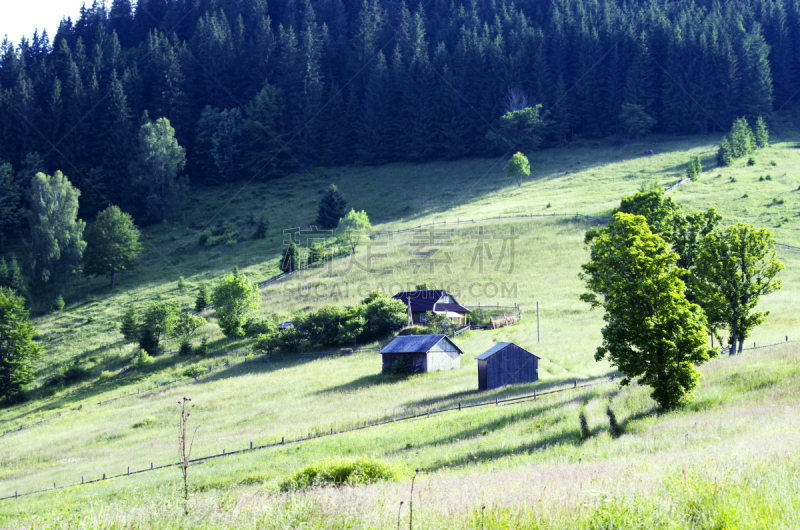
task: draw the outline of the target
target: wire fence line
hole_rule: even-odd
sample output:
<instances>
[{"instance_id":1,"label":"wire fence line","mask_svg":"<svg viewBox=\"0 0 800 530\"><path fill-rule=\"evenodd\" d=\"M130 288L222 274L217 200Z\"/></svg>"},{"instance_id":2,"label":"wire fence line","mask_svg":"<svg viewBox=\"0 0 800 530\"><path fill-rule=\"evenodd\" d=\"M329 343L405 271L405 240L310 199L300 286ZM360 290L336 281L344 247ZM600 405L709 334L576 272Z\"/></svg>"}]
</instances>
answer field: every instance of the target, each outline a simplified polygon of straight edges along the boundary
<instances>
[{"instance_id":1,"label":"wire fence line","mask_svg":"<svg viewBox=\"0 0 800 530\"><path fill-rule=\"evenodd\" d=\"M394 413L390 416L386 415L373 421L365 420L362 426L360 423L354 427L337 430L331 426L330 431L318 429L314 432L309 432L307 436L288 439L284 436L280 442L254 446L252 440L248 448L232 451L227 451L202 457L191 459L189 463L200 463L228 456L247 453L251 451L278 447L290 444L306 442L314 439L344 434L397 422L428 418L434 415L465 409L488 406L504 406L518 404L537 399L541 397L566 391L590 387L614 382L616 377L612 375L593 382L578 384L578 380L573 380L573 384L541 391L535 391L531 394L501 399L497 397L493 400L475 403L466 403L458 402L453 406L437 409L430 408L426 410L397 417ZM176 466L180 463L163 464L156 467L152 462L149 468L131 471L129 465L126 472L115 475L109 475L103 474L101 478L85 481L83 475L80 482L58 486L55 482L53 487L27 492L20 494L16 490L14 494L0 497L0 501L18 498L51 491L100 482L104 480L115 479ZM743 351L749 351L791 343L800 342L800 340L789 340L787 335L785 341L759 346L754 342L753 348L744 348Z\"/></svg>"},{"instance_id":2,"label":"wire fence line","mask_svg":"<svg viewBox=\"0 0 800 530\"><path fill-rule=\"evenodd\" d=\"M519 404L546 396L562 392L596 386L613 382L614 376L602 378L596 381L579 384L576 379L572 383L562 387L540 391L534 389L533 393L515 397L500 399L496 396L494 400L475 403L466 403L458 402L453 406L437 409L428 408L420 412L398 417L394 416L386 417L371 421L367 420L353 427L337 430L332 427L323 431L309 432L308 436L289 439L282 437L280 442L254 446L251 440L249 447L242 449L214 454L189 460L190 463L200 463L219 458L247 453L252 451L280 447L291 444L301 443L316 439L350 433L370 428L374 428L397 422L410 421L464 409L489 406L503 406ZM15 491L13 495L0 496L0 501L4 501L17 498L79 486L96 483L106 480L126 477L176 466L181 463L172 463L155 466L152 462L150 467L142 469L131 471L129 465L126 472L113 475L103 474L101 478L96 478L88 481L81 477L81 482L61 485L54 483L53 488L47 488L21 493Z\"/></svg>"}]
</instances>

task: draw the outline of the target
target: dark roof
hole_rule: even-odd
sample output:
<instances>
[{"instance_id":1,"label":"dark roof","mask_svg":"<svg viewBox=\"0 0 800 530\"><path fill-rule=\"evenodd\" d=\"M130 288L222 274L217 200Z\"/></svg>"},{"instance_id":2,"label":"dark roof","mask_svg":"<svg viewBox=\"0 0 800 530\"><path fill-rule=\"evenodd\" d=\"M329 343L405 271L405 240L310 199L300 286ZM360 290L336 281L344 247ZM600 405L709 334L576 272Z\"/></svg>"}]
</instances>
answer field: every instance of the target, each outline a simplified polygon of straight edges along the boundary
<instances>
[{"instance_id":1,"label":"dark roof","mask_svg":"<svg viewBox=\"0 0 800 530\"><path fill-rule=\"evenodd\" d=\"M381 354L388 353L426 353L432 349L442 340L447 340L457 349L460 354L464 352L446 336L441 334L433 335L420 335L398 336L380 351Z\"/></svg>"},{"instance_id":2,"label":"dark roof","mask_svg":"<svg viewBox=\"0 0 800 530\"><path fill-rule=\"evenodd\" d=\"M434 311L447 311L463 313L468 313L471 311L464 307L459 304L443 303L438 303L434 305Z\"/></svg>"},{"instance_id":3,"label":"dark roof","mask_svg":"<svg viewBox=\"0 0 800 530\"><path fill-rule=\"evenodd\" d=\"M478 360L485 360L492 356L496 353L502 350L510 345L514 345L518 348L535 357L539 360L539 357L525 349L513 343L509 342L500 342L480 355L475 358Z\"/></svg>"},{"instance_id":4,"label":"dark roof","mask_svg":"<svg viewBox=\"0 0 800 530\"><path fill-rule=\"evenodd\" d=\"M437 310L440 311L449 311L465 313L471 312L464 307L458 304L436 304L437 301L444 296L449 296L455 300L455 298L444 290L425 290L423 291L408 291L395 294L392 298L401 300L406 305L411 307L411 312L425 312Z\"/></svg>"}]
</instances>

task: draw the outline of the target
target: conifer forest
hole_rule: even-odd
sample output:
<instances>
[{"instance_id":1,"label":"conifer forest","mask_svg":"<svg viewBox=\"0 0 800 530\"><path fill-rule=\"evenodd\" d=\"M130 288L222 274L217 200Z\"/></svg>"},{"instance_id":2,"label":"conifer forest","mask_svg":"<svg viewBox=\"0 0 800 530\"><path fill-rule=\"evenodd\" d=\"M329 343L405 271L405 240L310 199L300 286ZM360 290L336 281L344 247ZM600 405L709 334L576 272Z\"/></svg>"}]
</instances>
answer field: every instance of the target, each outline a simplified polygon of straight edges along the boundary
<instances>
[{"instance_id":1,"label":"conifer forest","mask_svg":"<svg viewBox=\"0 0 800 530\"><path fill-rule=\"evenodd\" d=\"M584 138L600 138L621 133L620 115L625 105L639 105L653 122L653 132L684 134L726 131L739 116L754 122L793 101L800 80L800 34L800 2L789 0L704 1L617 0L471 0L139 0L114 0L108 5L96 1L75 20L64 19L55 35L34 34L18 43L4 41L0 50L0 159L11 164L22 191L37 171L62 171L81 192L80 215L86 220L113 203L142 222L159 221L169 213L170 190L162 190L158 208L147 207L153 191L142 179L143 126L165 117L186 157L174 164L181 176L169 185L178 190L181 186L268 179L317 166L418 161L510 154L515 146L491 140L503 113L540 104L543 146Z\"/></svg>"}]
</instances>

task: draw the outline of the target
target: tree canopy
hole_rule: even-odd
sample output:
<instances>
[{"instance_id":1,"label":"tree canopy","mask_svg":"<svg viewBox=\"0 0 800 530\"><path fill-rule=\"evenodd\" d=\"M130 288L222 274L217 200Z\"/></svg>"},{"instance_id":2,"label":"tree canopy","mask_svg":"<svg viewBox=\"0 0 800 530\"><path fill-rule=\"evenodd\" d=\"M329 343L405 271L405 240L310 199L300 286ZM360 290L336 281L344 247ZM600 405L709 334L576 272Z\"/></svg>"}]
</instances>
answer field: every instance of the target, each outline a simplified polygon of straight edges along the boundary
<instances>
[{"instance_id":1,"label":"tree canopy","mask_svg":"<svg viewBox=\"0 0 800 530\"><path fill-rule=\"evenodd\" d=\"M685 271L676 266L678 256L661 237L651 231L645 217L619 212L614 214L608 227L590 239L591 260L582 266L581 276L589 291L580 297L593 308L602 307L605 311L603 318L606 324L602 331L603 340L594 357L598 361L608 358L624 375L621 385L627 385L634 379L653 388L651 396L664 409L674 408L690 400L700 374L694 366L707 361L714 354L707 345L706 318L701 307L687 300L684 292L685 286L680 277Z\"/></svg>"},{"instance_id":2,"label":"tree canopy","mask_svg":"<svg viewBox=\"0 0 800 530\"><path fill-rule=\"evenodd\" d=\"M728 326L730 354L742 351L744 342L754 328L764 322L769 313L756 310L761 297L782 288L782 282L774 277L785 267L776 257L773 235L767 229L757 229L745 223L738 223L725 229L717 229L702 238L695 264L692 286L698 300L708 316L709 324L715 330L722 326Z\"/></svg>"},{"instance_id":3,"label":"tree canopy","mask_svg":"<svg viewBox=\"0 0 800 530\"><path fill-rule=\"evenodd\" d=\"M365 211L358 211L352 210L340 220L336 232L336 237L340 244L349 246L354 253L356 252L356 247L361 243L369 240L371 228L371 224Z\"/></svg>"},{"instance_id":4,"label":"tree canopy","mask_svg":"<svg viewBox=\"0 0 800 530\"><path fill-rule=\"evenodd\" d=\"M220 328L227 337L243 337L245 333L245 325L258 308L259 298L257 285L251 282L241 273L235 271L223 278L212 293L212 300Z\"/></svg>"},{"instance_id":5,"label":"tree canopy","mask_svg":"<svg viewBox=\"0 0 800 530\"><path fill-rule=\"evenodd\" d=\"M504 171L507 177L516 178L519 187L521 187L521 177L530 175L530 169L529 162L526 156L520 152L517 152L510 158L504 167Z\"/></svg>"},{"instance_id":6,"label":"tree canopy","mask_svg":"<svg viewBox=\"0 0 800 530\"><path fill-rule=\"evenodd\" d=\"M86 244L83 240L85 223L78 218L78 201L80 193L61 172L56 172L52 177L40 172L32 178L28 192L30 208L28 214L28 222L30 231L29 264L32 271L34 280L41 290L47 290L51 300L55 300L60 290L71 277L80 272L83 254Z\"/></svg>"},{"instance_id":7,"label":"tree canopy","mask_svg":"<svg viewBox=\"0 0 800 530\"><path fill-rule=\"evenodd\" d=\"M115 273L133 269L137 264L137 259L142 247L139 241L140 234L131 216L123 212L116 206L110 206L99 214L96 220L87 231L83 271L86 275L105 276L110 276L110 284L113 288Z\"/></svg>"}]
</instances>

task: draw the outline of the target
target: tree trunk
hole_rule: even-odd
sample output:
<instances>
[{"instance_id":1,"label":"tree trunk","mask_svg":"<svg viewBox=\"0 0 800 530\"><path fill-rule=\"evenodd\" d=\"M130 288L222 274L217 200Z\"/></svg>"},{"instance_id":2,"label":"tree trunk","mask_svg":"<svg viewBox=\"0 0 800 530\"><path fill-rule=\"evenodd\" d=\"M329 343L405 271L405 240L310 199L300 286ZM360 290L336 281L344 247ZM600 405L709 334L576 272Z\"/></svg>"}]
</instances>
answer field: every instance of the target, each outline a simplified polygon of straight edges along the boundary
<instances>
[{"instance_id":1,"label":"tree trunk","mask_svg":"<svg viewBox=\"0 0 800 530\"><path fill-rule=\"evenodd\" d=\"M738 349L738 353L742 353L744 341L746 337L745 337L742 335L739 339Z\"/></svg>"},{"instance_id":2,"label":"tree trunk","mask_svg":"<svg viewBox=\"0 0 800 530\"><path fill-rule=\"evenodd\" d=\"M112 270L110 280L110 285L112 288L114 287L115 271Z\"/></svg>"},{"instance_id":3,"label":"tree trunk","mask_svg":"<svg viewBox=\"0 0 800 530\"><path fill-rule=\"evenodd\" d=\"M736 351L736 349L738 338L738 322L734 322L734 325L732 331L731 344L730 348L729 355L733 355Z\"/></svg>"}]
</instances>

